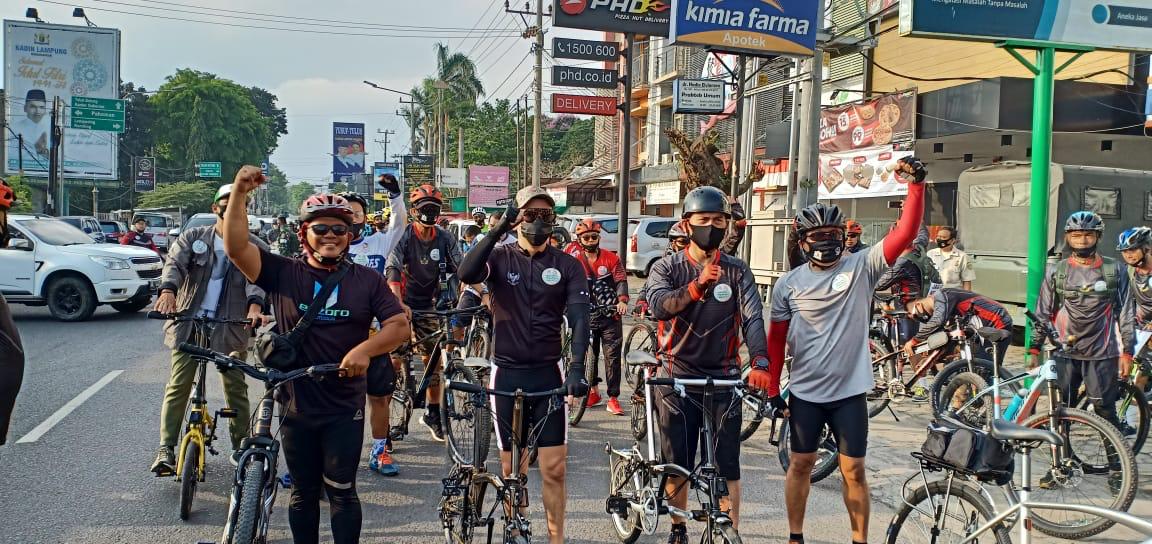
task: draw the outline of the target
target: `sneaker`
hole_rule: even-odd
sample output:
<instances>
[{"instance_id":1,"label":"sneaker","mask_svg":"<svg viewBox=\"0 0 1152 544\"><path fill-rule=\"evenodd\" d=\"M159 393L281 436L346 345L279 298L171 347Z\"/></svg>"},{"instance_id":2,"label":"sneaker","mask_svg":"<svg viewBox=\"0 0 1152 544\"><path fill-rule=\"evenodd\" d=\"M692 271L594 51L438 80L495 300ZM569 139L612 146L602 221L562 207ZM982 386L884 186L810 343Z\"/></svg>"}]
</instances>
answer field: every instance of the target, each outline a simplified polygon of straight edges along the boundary
<instances>
[{"instance_id":1,"label":"sneaker","mask_svg":"<svg viewBox=\"0 0 1152 544\"><path fill-rule=\"evenodd\" d=\"M292 487L293 483L290 473L286 472L278 478L281 485L283 489L289 489Z\"/></svg>"},{"instance_id":2,"label":"sneaker","mask_svg":"<svg viewBox=\"0 0 1152 544\"><path fill-rule=\"evenodd\" d=\"M442 428L440 423L438 414L429 412L421 416L421 422L430 432L434 440L440 442L444 442L445 440Z\"/></svg>"},{"instance_id":3,"label":"sneaker","mask_svg":"<svg viewBox=\"0 0 1152 544\"><path fill-rule=\"evenodd\" d=\"M157 477L167 476L172 475L175 471L175 462L174 450L172 446L160 446L157 450L155 459L150 469Z\"/></svg>"},{"instance_id":4,"label":"sneaker","mask_svg":"<svg viewBox=\"0 0 1152 544\"><path fill-rule=\"evenodd\" d=\"M1051 470L1050 470L1042 476L1038 484L1039 488L1048 490L1057 489L1061 486L1056 482Z\"/></svg>"},{"instance_id":5,"label":"sneaker","mask_svg":"<svg viewBox=\"0 0 1152 544\"><path fill-rule=\"evenodd\" d=\"M387 450L387 440L376 440L370 456L369 465L369 469L384 476L396 476L399 472L391 456Z\"/></svg>"},{"instance_id":6,"label":"sneaker","mask_svg":"<svg viewBox=\"0 0 1152 544\"><path fill-rule=\"evenodd\" d=\"M597 389L591 389L587 396L586 407L594 407L600 405L603 400Z\"/></svg>"},{"instance_id":7,"label":"sneaker","mask_svg":"<svg viewBox=\"0 0 1152 544\"><path fill-rule=\"evenodd\" d=\"M679 524L673 524L667 542L670 544L688 544L688 539L687 535L686 524L681 523Z\"/></svg>"},{"instance_id":8,"label":"sneaker","mask_svg":"<svg viewBox=\"0 0 1152 544\"><path fill-rule=\"evenodd\" d=\"M610 413L614 415L620 416L624 415L624 411L620 405L618 399L615 397L610 397L607 403L606 410Z\"/></svg>"},{"instance_id":9,"label":"sneaker","mask_svg":"<svg viewBox=\"0 0 1152 544\"><path fill-rule=\"evenodd\" d=\"M929 400L928 393L927 389L923 386L918 385L913 387L909 390L911 401L918 403L924 403Z\"/></svg>"}]
</instances>

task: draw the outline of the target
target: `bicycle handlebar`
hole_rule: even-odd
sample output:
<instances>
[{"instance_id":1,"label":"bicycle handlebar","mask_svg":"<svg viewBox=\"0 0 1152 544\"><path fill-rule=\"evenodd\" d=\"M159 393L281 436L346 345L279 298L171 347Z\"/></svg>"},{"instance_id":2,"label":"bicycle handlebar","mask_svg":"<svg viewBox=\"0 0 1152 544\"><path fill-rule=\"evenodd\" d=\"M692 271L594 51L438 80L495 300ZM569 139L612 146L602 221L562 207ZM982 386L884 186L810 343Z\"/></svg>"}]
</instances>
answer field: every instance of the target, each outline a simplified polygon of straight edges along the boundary
<instances>
[{"instance_id":1,"label":"bicycle handlebar","mask_svg":"<svg viewBox=\"0 0 1152 544\"><path fill-rule=\"evenodd\" d=\"M1025 315L1032 324L1034 328L1038 331L1057 348L1063 348L1065 347L1064 343L1060 340L1058 334L1049 324L1042 321L1029 309L1025 309Z\"/></svg>"},{"instance_id":2,"label":"bicycle handlebar","mask_svg":"<svg viewBox=\"0 0 1152 544\"><path fill-rule=\"evenodd\" d=\"M487 308L482 305L478 306L460 309L444 310L412 310L413 315L447 317L464 314L473 314L487 312Z\"/></svg>"},{"instance_id":3,"label":"bicycle handlebar","mask_svg":"<svg viewBox=\"0 0 1152 544\"><path fill-rule=\"evenodd\" d=\"M547 391L539 392L527 392L520 390L512 392L489 389L475 384L459 381L449 380L448 385L449 389L476 394L484 394L512 398L518 397L529 398L533 398L548 397L568 394L567 388L561 387Z\"/></svg>"},{"instance_id":4,"label":"bicycle handlebar","mask_svg":"<svg viewBox=\"0 0 1152 544\"><path fill-rule=\"evenodd\" d=\"M147 319L164 320L170 320L178 322L193 322L219 324L251 325L251 320L245 319L241 320L229 319L212 318L205 316L186 316L174 313L169 314L163 313L154 310L147 313Z\"/></svg>"},{"instance_id":5,"label":"bicycle handlebar","mask_svg":"<svg viewBox=\"0 0 1152 544\"><path fill-rule=\"evenodd\" d=\"M670 378L650 378L645 381L650 385L657 386L707 387L720 388L728 388L741 389L745 387L745 381L738 379L722 379L704 378L692 379Z\"/></svg>"},{"instance_id":6,"label":"bicycle handlebar","mask_svg":"<svg viewBox=\"0 0 1152 544\"><path fill-rule=\"evenodd\" d=\"M179 351L211 361L221 370L236 369L251 377L271 385L279 385L305 376L314 377L323 374L339 372L341 367L336 364L324 364L314 365L285 372L269 368L260 369L243 361L218 352L184 342L177 347Z\"/></svg>"}]
</instances>

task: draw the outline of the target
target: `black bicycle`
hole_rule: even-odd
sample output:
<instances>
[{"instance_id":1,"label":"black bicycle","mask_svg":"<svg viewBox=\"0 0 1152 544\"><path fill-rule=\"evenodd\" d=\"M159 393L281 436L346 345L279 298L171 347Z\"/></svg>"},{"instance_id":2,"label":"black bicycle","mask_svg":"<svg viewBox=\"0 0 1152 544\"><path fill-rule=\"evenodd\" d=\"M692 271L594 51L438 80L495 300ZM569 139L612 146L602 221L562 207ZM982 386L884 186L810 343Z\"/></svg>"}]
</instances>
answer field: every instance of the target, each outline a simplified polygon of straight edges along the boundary
<instances>
[{"instance_id":1,"label":"black bicycle","mask_svg":"<svg viewBox=\"0 0 1152 544\"><path fill-rule=\"evenodd\" d=\"M448 476L442 480L443 490L438 510L443 529L444 539L447 544L469 544L473 542L476 529L483 528L488 535L480 541L492 544L497 515L504 519L501 544L529 544L531 540L531 525L525 514L528 505L527 474L520 473L524 457L535 444L546 420L562 407L567 390L563 387L543 392L507 391L492 390L472 383L448 380L445 388L469 395L476 409L492 414L488 397L499 396L514 399L512 421L508 422L512 432L511 463L513 473L506 477L487 471L483 463L468 464L457 462ZM524 400L535 398L551 398L548 409L529 432L524 432ZM488 433L477 427L473 457L479 458L480 433ZM494 497L488 494L489 487L494 491Z\"/></svg>"},{"instance_id":2,"label":"black bicycle","mask_svg":"<svg viewBox=\"0 0 1152 544\"><path fill-rule=\"evenodd\" d=\"M599 361L603 359L606 365L610 363L602 355L602 335L592 334L590 339L586 358L585 377L591 390L595 390L599 384ZM587 409L587 397L570 399L569 421L572 426L578 425L582 419ZM603 319L609 319L619 316L615 305L593 305L590 309L590 318ZM565 335L566 340L564 346L565 372L572 360L570 356L570 332Z\"/></svg>"},{"instance_id":3,"label":"black bicycle","mask_svg":"<svg viewBox=\"0 0 1152 544\"><path fill-rule=\"evenodd\" d=\"M179 350L213 363L222 371L235 369L266 384L266 391L255 413L251 435L243 441L232 487L222 542L226 544L254 544L266 542L268 529L279 483L276 475L280 444L272 430L275 403L272 393L282 385L301 378L317 378L339 372L339 365L331 364L316 365L285 372L259 368L227 355L186 343L179 345Z\"/></svg>"}]
</instances>

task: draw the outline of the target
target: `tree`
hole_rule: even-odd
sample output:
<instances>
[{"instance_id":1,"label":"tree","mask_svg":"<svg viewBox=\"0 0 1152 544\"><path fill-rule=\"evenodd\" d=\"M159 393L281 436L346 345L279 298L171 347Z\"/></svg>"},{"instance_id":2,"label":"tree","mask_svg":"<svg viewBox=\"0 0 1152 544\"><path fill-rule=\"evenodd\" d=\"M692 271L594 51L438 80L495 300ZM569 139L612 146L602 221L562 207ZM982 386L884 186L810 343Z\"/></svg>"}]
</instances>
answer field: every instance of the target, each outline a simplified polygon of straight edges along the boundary
<instances>
[{"instance_id":1,"label":"tree","mask_svg":"<svg viewBox=\"0 0 1152 544\"><path fill-rule=\"evenodd\" d=\"M179 182L175 183L158 185L154 191L143 194L139 197L138 207L144 208L159 207L183 207L186 214L209 212L216 192L220 184L213 182Z\"/></svg>"},{"instance_id":2,"label":"tree","mask_svg":"<svg viewBox=\"0 0 1152 544\"><path fill-rule=\"evenodd\" d=\"M31 199L32 192L30 187L19 174L5 178L5 180L15 193L15 202L9 211L14 214L19 213L31 213L34 211Z\"/></svg>"},{"instance_id":3,"label":"tree","mask_svg":"<svg viewBox=\"0 0 1152 544\"><path fill-rule=\"evenodd\" d=\"M266 159L268 150L275 147L276 139L269 122L253 103L250 89L208 73L182 68L168 78L149 102L155 109L156 119L153 131L157 146L157 155L174 166L186 169L189 174L197 161L221 162L225 179L245 164L258 164Z\"/></svg>"},{"instance_id":4,"label":"tree","mask_svg":"<svg viewBox=\"0 0 1152 544\"><path fill-rule=\"evenodd\" d=\"M288 134L286 108L277 108L277 96L262 88L253 86L249 88L250 97L253 104L262 117L269 123L269 130L274 140L271 145L265 153L269 154L275 149L279 137Z\"/></svg>"},{"instance_id":5,"label":"tree","mask_svg":"<svg viewBox=\"0 0 1152 544\"><path fill-rule=\"evenodd\" d=\"M336 182L330 184L329 189L330 193L334 194L338 193L349 192L349 184L342 182Z\"/></svg>"},{"instance_id":6,"label":"tree","mask_svg":"<svg viewBox=\"0 0 1152 544\"><path fill-rule=\"evenodd\" d=\"M288 181L283 171L278 168L275 164L269 163L269 175L266 183L269 208L277 213L293 209L295 207L289 201ZM299 201L294 204L298 205Z\"/></svg>"},{"instance_id":7,"label":"tree","mask_svg":"<svg viewBox=\"0 0 1152 544\"><path fill-rule=\"evenodd\" d=\"M502 99L495 102L486 102L478 107L472 117L463 121L464 133L464 164L471 164L505 166L515 166L517 158L516 123L516 112L511 109L509 101Z\"/></svg>"},{"instance_id":8,"label":"tree","mask_svg":"<svg viewBox=\"0 0 1152 544\"><path fill-rule=\"evenodd\" d=\"M681 176L687 191L702 186L712 186L720 189L726 193L730 193L732 180L732 172L725 169L723 163L716 155L719 151L716 145L718 135L713 129L691 141L681 130L667 128L666 132L670 143L680 151ZM738 184L734 196L742 195L750 189L758 176L754 168L745 180Z\"/></svg>"},{"instance_id":9,"label":"tree","mask_svg":"<svg viewBox=\"0 0 1152 544\"><path fill-rule=\"evenodd\" d=\"M289 202L288 210L292 211L297 210L302 202L309 196L315 193L314 187L310 184L303 182L298 183L287 186Z\"/></svg>"}]
</instances>

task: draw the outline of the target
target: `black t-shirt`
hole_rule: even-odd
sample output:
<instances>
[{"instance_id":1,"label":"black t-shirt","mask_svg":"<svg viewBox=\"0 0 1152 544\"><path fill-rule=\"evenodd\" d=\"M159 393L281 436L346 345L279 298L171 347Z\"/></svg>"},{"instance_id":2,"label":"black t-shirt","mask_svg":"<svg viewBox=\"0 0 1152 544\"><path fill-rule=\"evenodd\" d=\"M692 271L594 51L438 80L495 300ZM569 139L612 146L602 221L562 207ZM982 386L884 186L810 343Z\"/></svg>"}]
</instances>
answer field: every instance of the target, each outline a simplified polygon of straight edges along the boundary
<instances>
[{"instance_id":1,"label":"black t-shirt","mask_svg":"<svg viewBox=\"0 0 1152 544\"><path fill-rule=\"evenodd\" d=\"M385 272L389 282L402 283L404 303L413 309L424 310L432 309L445 298L449 299L453 298L451 293L442 293L440 286L442 274L448 276L456 274L461 258L460 248L454 236L446 230L439 227L434 227L435 236L429 241L420 240L415 233L413 225L409 225L388 257Z\"/></svg>"},{"instance_id":2,"label":"black t-shirt","mask_svg":"<svg viewBox=\"0 0 1152 544\"><path fill-rule=\"evenodd\" d=\"M301 347L301 365L324 364L338 364L349 351L367 339L374 318L382 322L402 312L398 302L379 273L366 267L349 263L352 267L336 287L306 334ZM302 260L286 258L261 249L262 269L256 284L265 290L276 320L276 331L282 334L293 328L332 272L312 267ZM287 384L284 389L288 396L289 412L300 414L341 414L363 410L366 391L366 377L342 378L330 375L320 381L304 378Z\"/></svg>"},{"instance_id":3,"label":"black t-shirt","mask_svg":"<svg viewBox=\"0 0 1152 544\"><path fill-rule=\"evenodd\" d=\"M562 348L561 331L567 306L571 304L589 304L588 283L582 265L573 257L552 246L531 257L515 243L494 248L488 260L488 275L486 281L491 293L493 324L493 362L500 368L533 369L552 367L560 360Z\"/></svg>"}]
</instances>

